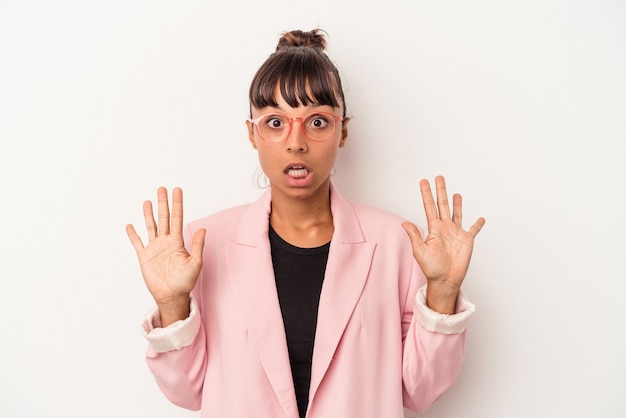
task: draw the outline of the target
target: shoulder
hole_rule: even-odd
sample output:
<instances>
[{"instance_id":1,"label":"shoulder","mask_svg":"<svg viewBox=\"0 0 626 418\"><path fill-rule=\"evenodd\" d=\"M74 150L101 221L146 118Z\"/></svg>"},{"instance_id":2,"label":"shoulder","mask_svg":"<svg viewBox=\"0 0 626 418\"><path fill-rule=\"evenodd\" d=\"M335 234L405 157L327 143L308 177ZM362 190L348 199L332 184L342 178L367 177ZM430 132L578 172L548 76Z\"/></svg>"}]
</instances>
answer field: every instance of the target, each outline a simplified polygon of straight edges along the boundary
<instances>
[{"instance_id":1,"label":"shoulder","mask_svg":"<svg viewBox=\"0 0 626 418\"><path fill-rule=\"evenodd\" d=\"M407 234L402 225L407 219L397 214L387 210L347 198L341 194L337 188L331 182L331 206L335 220L337 226L352 239L356 239L360 236L363 239L378 242L403 242L407 241Z\"/></svg>"},{"instance_id":2,"label":"shoulder","mask_svg":"<svg viewBox=\"0 0 626 418\"><path fill-rule=\"evenodd\" d=\"M366 239L387 240L399 240L403 242L407 240L407 235L401 223L408 221L406 218L387 210L365 204L355 201L349 200L349 203L352 207Z\"/></svg>"},{"instance_id":3,"label":"shoulder","mask_svg":"<svg viewBox=\"0 0 626 418\"><path fill-rule=\"evenodd\" d=\"M384 271L388 273L397 271L397 275L393 272L390 277L411 277L411 272L415 262L410 238L402 225L408 219L387 210L354 201L349 201L359 225L364 241L375 245L376 249L372 261L372 268L380 272Z\"/></svg>"},{"instance_id":4,"label":"shoulder","mask_svg":"<svg viewBox=\"0 0 626 418\"><path fill-rule=\"evenodd\" d=\"M208 230L230 229L239 222L242 216L253 203L249 203L221 210L207 216L194 220L187 225L192 231L200 228L204 228Z\"/></svg>"},{"instance_id":5,"label":"shoulder","mask_svg":"<svg viewBox=\"0 0 626 418\"><path fill-rule=\"evenodd\" d=\"M353 208L359 219L375 221L377 223L401 223L408 220L397 214L381 208L372 206L357 201L349 200L348 201Z\"/></svg>"}]
</instances>

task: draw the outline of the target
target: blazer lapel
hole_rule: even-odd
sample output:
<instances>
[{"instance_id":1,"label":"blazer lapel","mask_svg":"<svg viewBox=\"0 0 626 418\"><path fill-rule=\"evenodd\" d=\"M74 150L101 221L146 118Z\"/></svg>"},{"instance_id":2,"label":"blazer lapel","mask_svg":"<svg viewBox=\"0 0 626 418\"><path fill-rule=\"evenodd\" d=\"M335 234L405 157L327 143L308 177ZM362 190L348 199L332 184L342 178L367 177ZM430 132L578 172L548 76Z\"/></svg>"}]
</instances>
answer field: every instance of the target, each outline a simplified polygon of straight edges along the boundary
<instances>
[{"instance_id":1,"label":"blazer lapel","mask_svg":"<svg viewBox=\"0 0 626 418\"><path fill-rule=\"evenodd\" d=\"M331 244L318 312L317 328L314 349L309 400L313 398L329 366L349 320L359 300L367 279L376 243L366 242L353 209L349 202L342 197L331 182L331 207L335 229Z\"/></svg>"},{"instance_id":2,"label":"blazer lapel","mask_svg":"<svg viewBox=\"0 0 626 418\"><path fill-rule=\"evenodd\" d=\"M276 395L280 401L287 417L297 417L298 413L282 316L277 294L268 235L269 214L271 201L269 189L259 200L251 205L242 216L237 232L236 242L228 243L225 255L228 274L238 298L248 328L251 340L258 354L261 363Z\"/></svg>"}]
</instances>

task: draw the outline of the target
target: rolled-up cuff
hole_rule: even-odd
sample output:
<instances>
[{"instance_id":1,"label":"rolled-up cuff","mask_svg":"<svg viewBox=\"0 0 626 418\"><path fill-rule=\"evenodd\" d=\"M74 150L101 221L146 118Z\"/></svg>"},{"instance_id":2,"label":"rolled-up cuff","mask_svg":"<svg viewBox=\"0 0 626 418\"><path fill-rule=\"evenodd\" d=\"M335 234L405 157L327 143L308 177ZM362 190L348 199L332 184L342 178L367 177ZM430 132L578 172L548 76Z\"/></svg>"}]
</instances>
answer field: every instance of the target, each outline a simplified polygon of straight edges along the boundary
<instances>
[{"instance_id":1,"label":"rolled-up cuff","mask_svg":"<svg viewBox=\"0 0 626 418\"><path fill-rule=\"evenodd\" d=\"M432 332L447 334L457 334L464 331L468 322L475 312L475 305L471 303L461 290L456 303L456 313L451 315L439 313L429 308L426 303L426 292L427 286L425 285L419 289L415 297L414 314L417 320L423 327Z\"/></svg>"},{"instance_id":2,"label":"rolled-up cuff","mask_svg":"<svg viewBox=\"0 0 626 418\"><path fill-rule=\"evenodd\" d=\"M142 328L143 334L153 351L160 353L179 349L191 345L197 334L201 325L201 322L196 303L192 295L190 305L190 313L189 317L183 320L179 320L169 325L165 328L161 327L160 313L156 307L146 314L142 323Z\"/></svg>"}]
</instances>

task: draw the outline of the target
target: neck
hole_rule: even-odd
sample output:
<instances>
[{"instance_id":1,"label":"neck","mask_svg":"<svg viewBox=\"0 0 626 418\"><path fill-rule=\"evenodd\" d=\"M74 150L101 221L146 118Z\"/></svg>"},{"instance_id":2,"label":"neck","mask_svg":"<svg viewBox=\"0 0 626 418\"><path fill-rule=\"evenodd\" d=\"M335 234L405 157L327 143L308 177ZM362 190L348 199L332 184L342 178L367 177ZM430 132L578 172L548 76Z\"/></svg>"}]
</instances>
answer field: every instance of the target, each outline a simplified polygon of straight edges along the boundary
<instances>
[{"instance_id":1,"label":"neck","mask_svg":"<svg viewBox=\"0 0 626 418\"><path fill-rule=\"evenodd\" d=\"M306 198L298 199L280 195L272 195L272 207L270 215L270 223L279 236L293 245L301 247L314 247L326 244L332 237L334 231L332 213L330 207L330 183L328 182L324 187L320 187L316 193Z\"/></svg>"}]
</instances>

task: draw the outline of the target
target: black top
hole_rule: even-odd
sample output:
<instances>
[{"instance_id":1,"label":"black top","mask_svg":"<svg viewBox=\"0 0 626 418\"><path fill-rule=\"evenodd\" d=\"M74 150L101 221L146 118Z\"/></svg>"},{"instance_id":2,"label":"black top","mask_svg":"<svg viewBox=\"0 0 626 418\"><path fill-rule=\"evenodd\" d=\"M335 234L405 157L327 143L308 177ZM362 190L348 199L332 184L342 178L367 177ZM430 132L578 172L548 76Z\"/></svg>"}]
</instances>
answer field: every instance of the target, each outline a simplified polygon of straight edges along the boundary
<instances>
[{"instance_id":1,"label":"black top","mask_svg":"<svg viewBox=\"0 0 626 418\"><path fill-rule=\"evenodd\" d=\"M302 248L294 246L283 240L270 225L269 232L269 237L276 284L286 335L288 350L300 418L304 418L308 405L308 399L311 376L311 368L319 302L329 250L330 242L322 246L313 248Z\"/></svg>"}]
</instances>

